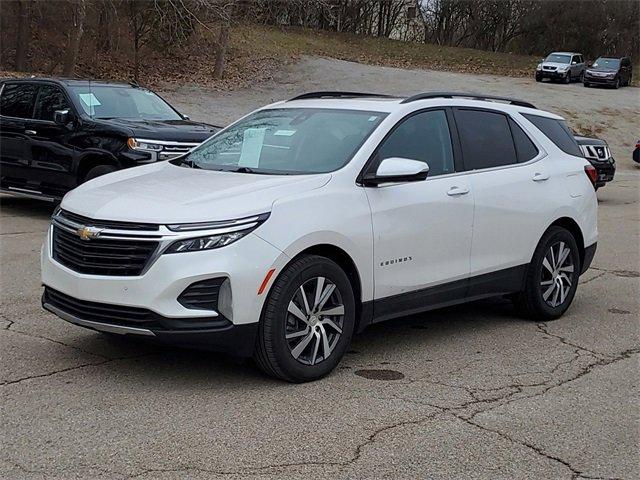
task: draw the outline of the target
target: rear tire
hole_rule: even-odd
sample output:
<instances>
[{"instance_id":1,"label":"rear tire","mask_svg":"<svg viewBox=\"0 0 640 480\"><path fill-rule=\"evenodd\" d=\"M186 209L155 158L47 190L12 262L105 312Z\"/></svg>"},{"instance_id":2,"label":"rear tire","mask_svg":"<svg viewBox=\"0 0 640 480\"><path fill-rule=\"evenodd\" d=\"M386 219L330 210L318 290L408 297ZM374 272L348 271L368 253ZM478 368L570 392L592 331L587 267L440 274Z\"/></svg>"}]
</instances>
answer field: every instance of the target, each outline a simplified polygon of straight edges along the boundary
<instances>
[{"instance_id":1,"label":"rear tire","mask_svg":"<svg viewBox=\"0 0 640 480\"><path fill-rule=\"evenodd\" d=\"M558 226L551 226L544 235L535 250L532 260L528 267L524 291L515 297L514 303L518 311L524 316L532 320L543 321L553 320L562 316L569 307L575 295L581 269L580 255L575 237L566 229Z\"/></svg>"},{"instance_id":2,"label":"rear tire","mask_svg":"<svg viewBox=\"0 0 640 480\"><path fill-rule=\"evenodd\" d=\"M355 324L355 302L353 290L346 274L336 263L327 258L313 255L304 255L286 267L274 283L263 309L254 357L259 367L268 375L291 382L300 383L319 379L331 372L339 363L350 343Z\"/></svg>"},{"instance_id":3,"label":"rear tire","mask_svg":"<svg viewBox=\"0 0 640 480\"><path fill-rule=\"evenodd\" d=\"M114 172L118 169L112 165L98 165L89 170L82 182L83 183L103 175Z\"/></svg>"}]
</instances>

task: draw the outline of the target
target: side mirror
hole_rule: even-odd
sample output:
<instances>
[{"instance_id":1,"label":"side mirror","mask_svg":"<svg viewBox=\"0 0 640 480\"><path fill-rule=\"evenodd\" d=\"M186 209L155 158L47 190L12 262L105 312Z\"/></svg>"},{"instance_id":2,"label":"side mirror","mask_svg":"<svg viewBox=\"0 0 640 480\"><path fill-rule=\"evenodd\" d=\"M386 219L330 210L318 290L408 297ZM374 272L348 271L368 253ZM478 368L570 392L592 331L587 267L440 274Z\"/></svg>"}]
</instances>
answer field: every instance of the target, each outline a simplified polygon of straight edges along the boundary
<instances>
[{"instance_id":1,"label":"side mirror","mask_svg":"<svg viewBox=\"0 0 640 480\"><path fill-rule=\"evenodd\" d=\"M64 109L66 110L56 110L54 113L54 122L59 125L63 126L67 126L72 120L72 115L69 109Z\"/></svg>"},{"instance_id":2,"label":"side mirror","mask_svg":"<svg viewBox=\"0 0 640 480\"><path fill-rule=\"evenodd\" d=\"M572 64L573 65L577 65L577 62L576 61L572 61L571 65Z\"/></svg>"},{"instance_id":3,"label":"side mirror","mask_svg":"<svg viewBox=\"0 0 640 480\"><path fill-rule=\"evenodd\" d=\"M378 167L375 174L371 174L365 175L362 183L366 186L376 186L386 183L400 183L426 180L429 170L429 166L424 162L405 158L391 157L383 160Z\"/></svg>"},{"instance_id":4,"label":"side mirror","mask_svg":"<svg viewBox=\"0 0 640 480\"><path fill-rule=\"evenodd\" d=\"M186 120L190 120L190 117L186 115L182 115L183 119Z\"/></svg>"}]
</instances>

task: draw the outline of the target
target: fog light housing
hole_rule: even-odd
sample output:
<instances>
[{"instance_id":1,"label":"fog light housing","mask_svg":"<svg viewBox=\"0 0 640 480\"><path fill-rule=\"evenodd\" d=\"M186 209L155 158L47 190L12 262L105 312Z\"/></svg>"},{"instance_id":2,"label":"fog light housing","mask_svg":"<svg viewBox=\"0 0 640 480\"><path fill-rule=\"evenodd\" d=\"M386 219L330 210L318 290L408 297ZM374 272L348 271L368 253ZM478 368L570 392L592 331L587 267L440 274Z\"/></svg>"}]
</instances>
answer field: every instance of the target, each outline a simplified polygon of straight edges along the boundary
<instances>
[{"instance_id":1,"label":"fog light housing","mask_svg":"<svg viewBox=\"0 0 640 480\"><path fill-rule=\"evenodd\" d=\"M233 320L232 299L232 294L230 281L227 277L221 285L219 290L218 301L218 309L219 313L223 315L227 319L231 321Z\"/></svg>"}]
</instances>

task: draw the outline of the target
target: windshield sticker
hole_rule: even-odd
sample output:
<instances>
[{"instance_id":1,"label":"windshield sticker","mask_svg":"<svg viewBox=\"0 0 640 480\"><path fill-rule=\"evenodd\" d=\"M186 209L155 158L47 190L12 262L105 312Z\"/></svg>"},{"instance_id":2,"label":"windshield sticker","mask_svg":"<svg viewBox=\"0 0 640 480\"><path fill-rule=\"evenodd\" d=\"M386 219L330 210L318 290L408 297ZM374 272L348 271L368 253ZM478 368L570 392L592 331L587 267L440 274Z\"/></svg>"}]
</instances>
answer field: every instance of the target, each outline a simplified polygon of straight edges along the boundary
<instances>
[{"instance_id":1,"label":"windshield sticker","mask_svg":"<svg viewBox=\"0 0 640 480\"><path fill-rule=\"evenodd\" d=\"M92 116L95 114L94 109L95 106L100 106L101 104L93 93L80 93L78 95L81 101L81 104L86 113Z\"/></svg>"},{"instance_id":2,"label":"windshield sticker","mask_svg":"<svg viewBox=\"0 0 640 480\"><path fill-rule=\"evenodd\" d=\"M240 158L238 162L238 166L244 166L253 168L257 168L259 165L259 161L264 140L266 128L249 128L245 130L243 137L243 141L241 149Z\"/></svg>"},{"instance_id":3,"label":"windshield sticker","mask_svg":"<svg viewBox=\"0 0 640 480\"><path fill-rule=\"evenodd\" d=\"M294 130L278 130L272 135L277 136L292 136L297 132Z\"/></svg>"},{"instance_id":4,"label":"windshield sticker","mask_svg":"<svg viewBox=\"0 0 640 480\"><path fill-rule=\"evenodd\" d=\"M370 116L368 119L369 122L373 122L377 120L379 118L376 116Z\"/></svg>"}]
</instances>

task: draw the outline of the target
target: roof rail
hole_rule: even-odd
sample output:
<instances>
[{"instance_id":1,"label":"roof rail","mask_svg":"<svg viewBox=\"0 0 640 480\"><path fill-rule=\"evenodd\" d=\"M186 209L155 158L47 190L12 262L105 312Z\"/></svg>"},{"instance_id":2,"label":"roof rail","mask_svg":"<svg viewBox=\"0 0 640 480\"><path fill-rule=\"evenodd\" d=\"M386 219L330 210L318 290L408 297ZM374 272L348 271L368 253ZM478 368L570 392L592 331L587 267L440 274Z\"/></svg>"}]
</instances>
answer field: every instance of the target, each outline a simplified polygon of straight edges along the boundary
<instances>
[{"instance_id":1,"label":"roof rail","mask_svg":"<svg viewBox=\"0 0 640 480\"><path fill-rule=\"evenodd\" d=\"M289 101L308 99L335 98L357 98L368 97L391 98L395 98L390 95L371 93L357 92L335 91L319 91L317 92L310 92L299 95L288 100Z\"/></svg>"},{"instance_id":2,"label":"roof rail","mask_svg":"<svg viewBox=\"0 0 640 480\"><path fill-rule=\"evenodd\" d=\"M528 102L516 99L505 97L487 95L471 93L453 92L427 92L414 95L403 100L400 104L404 104L420 100L436 98L467 98L475 100L503 102L518 106L536 109L534 105Z\"/></svg>"}]
</instances>

